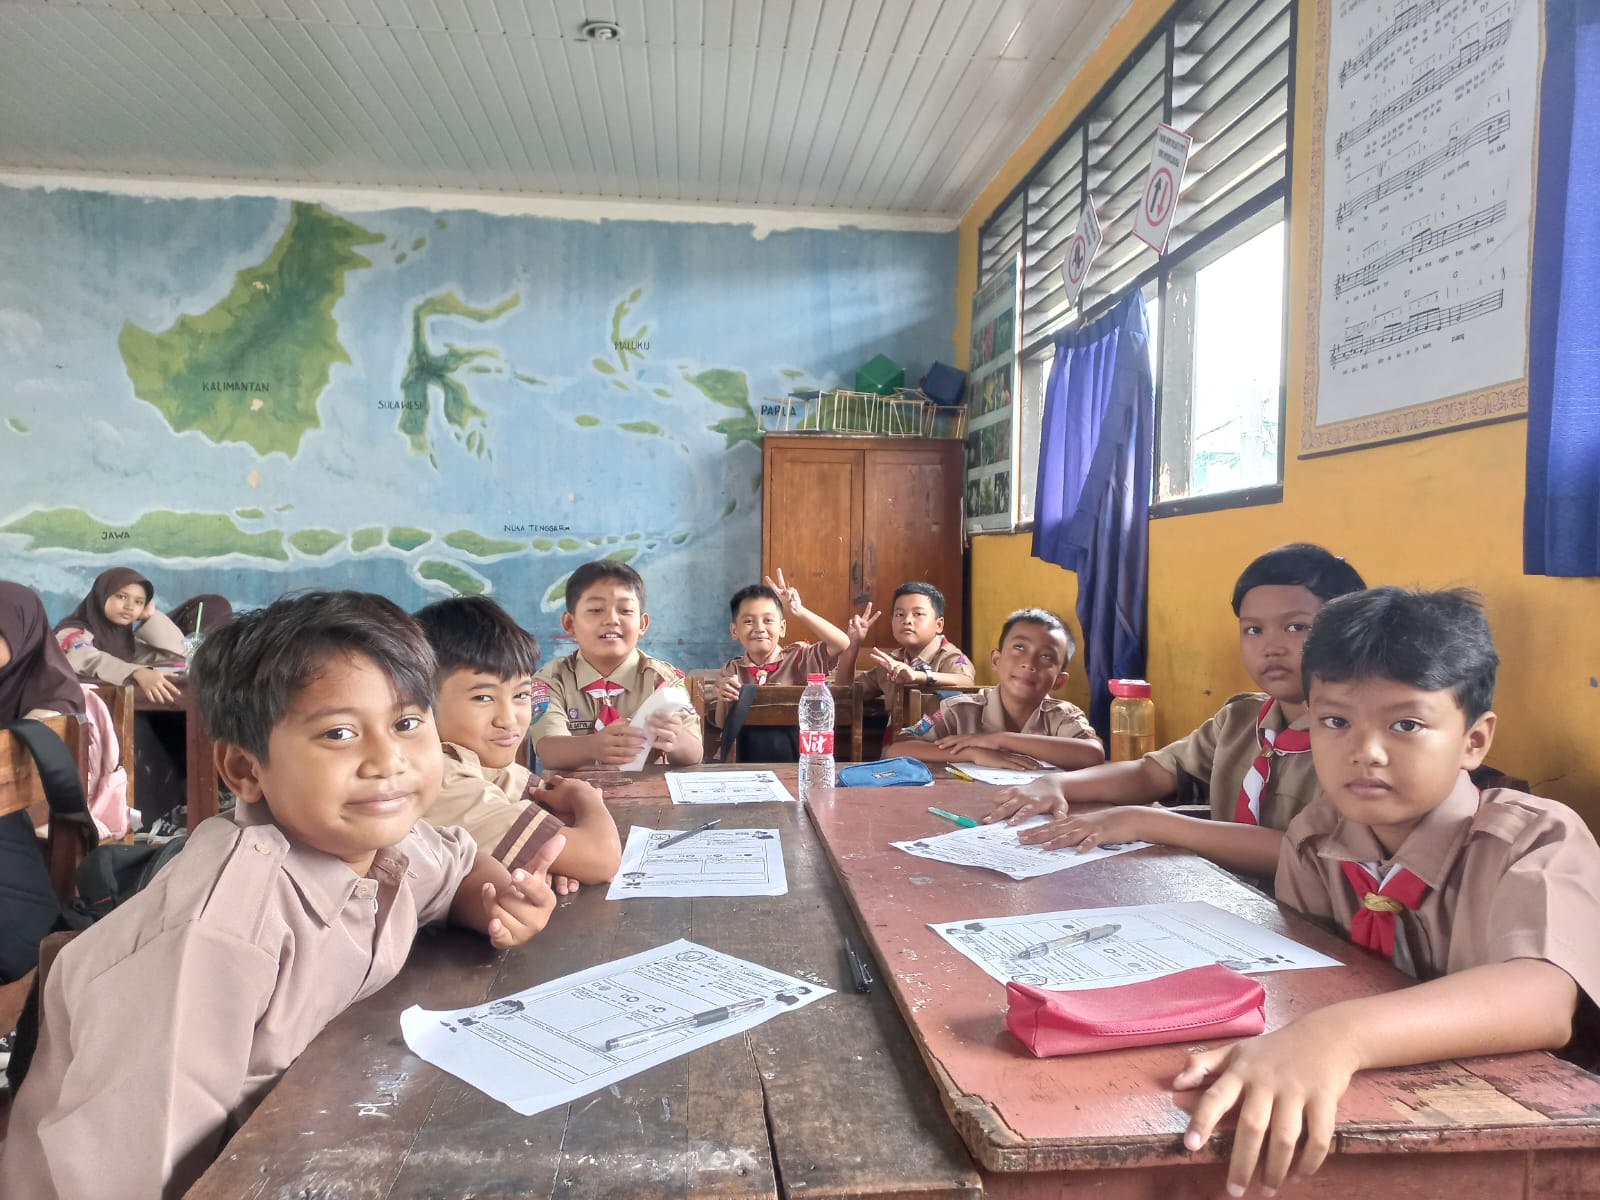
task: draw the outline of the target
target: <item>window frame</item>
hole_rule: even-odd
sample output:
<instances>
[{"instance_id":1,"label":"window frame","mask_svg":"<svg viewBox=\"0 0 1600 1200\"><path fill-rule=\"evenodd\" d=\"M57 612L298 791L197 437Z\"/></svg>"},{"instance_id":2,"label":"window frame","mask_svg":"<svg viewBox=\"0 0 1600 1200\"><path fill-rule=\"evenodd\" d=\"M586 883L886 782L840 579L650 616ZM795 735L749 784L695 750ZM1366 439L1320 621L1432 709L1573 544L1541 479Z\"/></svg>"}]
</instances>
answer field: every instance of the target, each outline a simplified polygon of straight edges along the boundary
<instances>
[{"instance_id":1,"label":"window frame","mask_svg":"<svg viewBox=\"0 0 1600 1200\"><path fill-rule=\"evenodd\" d=\"M1178 25L1187 0L1175 0L1157 22L980 225L976 241L978 288L988 278L982 246L1014 206L1020 204L1020 234L1017 255L1021 295L1017 318L1017 408L1013 420L1014 456L1022 455L1021 378L1027 362L1051 344L1061 331L1093 323L1133 292L1155 283L1161 307L1151 335L1157 339L1155 378L1155 436L1152 442L1152 489L1159 478L1164 389L1164 347L1168 281L1173 272L1275 204L1281 207L1286 239L1292 227L1299 21L1300 0L1286 0L1288 26L1283 174L1224 215L1166 251L1112 293L1086 306L1087 282L1076 303L1041 329L1026 335L1029 189L1039 185L1041 173L1073 139L1078 139L1080 210L1092 194L1088 155L1090 118L1159 42L1164 46L1161 119L1171 124ZM1284 317L1280 330L1277 483L1199 496L1157 501L1152 494L1151 519L1282 502L1286 448L1289 313L1288 296L1289 254L1287 244L1284 259ZM1032 515L1013 524L1013 532L1032 529Z\"/></svg>"}]
</instances>

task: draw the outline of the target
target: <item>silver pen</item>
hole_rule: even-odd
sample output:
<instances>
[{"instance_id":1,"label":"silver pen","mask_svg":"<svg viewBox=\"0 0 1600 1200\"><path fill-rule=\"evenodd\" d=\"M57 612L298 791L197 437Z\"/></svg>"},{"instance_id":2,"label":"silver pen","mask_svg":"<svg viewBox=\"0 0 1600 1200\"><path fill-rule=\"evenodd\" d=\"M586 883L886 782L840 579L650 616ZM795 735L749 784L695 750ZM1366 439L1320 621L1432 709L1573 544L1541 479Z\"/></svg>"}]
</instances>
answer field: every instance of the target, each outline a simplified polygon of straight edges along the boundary
<instances>
[{"instance_id":1,"label":"silver pen","mask_svg":"<svg viewBox=\"0 0 1600 1200\"><path fill-rule=\"evenodd\" d=\"M675 834L658 843L657 849L668 847L674 845L700 833L711 829L720 824L720 818L711 820L695 828Z\"/></svg>"},{"instance_id":2,"label":"silver pen","mask_svg":"<svg viewBox=\"0 0 1600 1200\"><path fill-rule=\"evenodd\" d=\"M1031 945L1018 952L1014 957L1018 959L1030 959L1043 956L1054 950L1070 948L1113 935L1120 930L1120 924L1105 924Z\"/></svg>"},{"instance_id":3,"label":"silver pen","mask_svg":"<svg viewBox=\"0 0 1600 1200\"><path fill-rule=\"evenodd\" d=\"M610 1038L604 1044L604 1049L609 1052L637 1044L662 1034L695 1028L719 1022L760 1008L767 1002L765 997L754 997L701 1012L661 1025Z\"/></svg>"}]
</instances>

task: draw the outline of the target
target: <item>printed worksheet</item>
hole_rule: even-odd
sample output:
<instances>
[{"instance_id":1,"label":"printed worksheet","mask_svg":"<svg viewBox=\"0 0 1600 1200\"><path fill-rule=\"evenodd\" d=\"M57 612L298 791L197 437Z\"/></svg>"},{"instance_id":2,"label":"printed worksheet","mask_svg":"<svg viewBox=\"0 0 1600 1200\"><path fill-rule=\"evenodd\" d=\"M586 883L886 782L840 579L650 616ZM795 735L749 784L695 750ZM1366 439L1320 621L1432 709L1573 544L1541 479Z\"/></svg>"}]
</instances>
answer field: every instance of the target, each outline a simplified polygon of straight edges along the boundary
<instances>
[{"instance_id":1,"label":"printed worksheet","mask_svg":"<svg viewBox=\"0 0 1600 1200\"><path fill-rule=\"evenodd\" d=\"M832 990L681 939L669 944L602 965L472 1008L434 1012L413 1005L401 1014L402 1031L410 1051L527 1116L570 1101L831 994ZM612 1039L625 1039L629 1045L607 1050Z\"/></svg>"},{"instance_id":2,"label":"printed worksheet","mask_svg":"<svg viewBox=\"0 0 1600 1200\"><path fill-rule=\"evenodd\" d=\"M661 844L685 831L634 826L630 829L618 872L607 895L607 899L726 896L774 896L787 894L787 883L780 836L777 829L709 829L667 846Z\"/></svg>"},{"instance_id":3,"label":"printed worksheet","mask_svg":"<svg viewBox=\"0 0 1600 1200\"><path fill-rule=\"evenodd\" d=\"M1060 773L1059 769L1053 768L1034 770L1025 770L988 767L968 762L958 762L946 765L947 772L978 782L984 782L1001 786L1018 786L1027 784L1043 776Z\"/></svg>"},{"instance_id":4,"label":"printed worksheet","mask_svg":"<svg viewBox=\"0 0 1600 1200\"><path fill-rule=\"evenodd\" d=\"M772 771L720 771L680 772L672 771L665 775L672 802L680 804L707 804L777 802L796 803L796 798Z\"/></svg>"},{"instance_id":5,"label":"printed worksheet","mask_svg":"<svg viewBox=\"0 0 1600 1200\"><path fill-rule=\"evenodd\" d=\"M1133 842L1099 847L1080 853L1074 849L1045 850L1038 846L1019 843L1018 831L1044 823L1051 818L1040 814L1014 826L1001 823L958 829L953 832L890 844L916 856L959 865L985 867L1021 880L1049 874L1149 846L1148 842Z\"/></svg>"},{"instance_id":6,"label":"printed worksheet","mask_svg":"<svg viewBox=\"0 0 1600 1200\"><path fill-rule=\"evenodd\" d=\"M928 926L999 983L1013 980L1056 990L1074 990L1142 981L1215 962L1246 974L1339 965L1337 961L1203 901L1179 903L1068 911L947 922ZM1118 924L1117 933L1078 945L1051 949L1037 957L1023 957L1024 951L1050 941L1106 924Z\"/></svg>"}]
</instances>

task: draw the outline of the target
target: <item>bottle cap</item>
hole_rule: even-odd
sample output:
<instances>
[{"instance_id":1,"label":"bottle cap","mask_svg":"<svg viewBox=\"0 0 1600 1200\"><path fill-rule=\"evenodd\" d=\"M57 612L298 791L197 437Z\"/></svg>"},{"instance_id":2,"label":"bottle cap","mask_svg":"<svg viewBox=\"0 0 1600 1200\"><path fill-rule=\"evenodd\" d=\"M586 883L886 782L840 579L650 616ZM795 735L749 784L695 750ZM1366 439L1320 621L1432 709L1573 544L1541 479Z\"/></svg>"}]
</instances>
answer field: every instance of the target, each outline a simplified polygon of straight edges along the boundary
<instances>
[{"instance_id":1,"label":"bottle cap","mask_svg":"<svg viewBox=\"0 0 1600 1200\"><path fill-rule=\"evenodd\" d=\"M1151 686L1147 681L1140 679L1112 679L1107 682L1111 694L1116 697L1150 697L1152 692Z\"/></svg>"},{"instance_id":2,"label":"bottle cap","mask_svg":"<svg viewBox=\"0 0 1600 1200\"><path fill-rule=\"evenodd\" d=\"M826 683L828 678L827 674L821 673L808 673L806 677L807 683Z\"/></svg>"}]
</instances>

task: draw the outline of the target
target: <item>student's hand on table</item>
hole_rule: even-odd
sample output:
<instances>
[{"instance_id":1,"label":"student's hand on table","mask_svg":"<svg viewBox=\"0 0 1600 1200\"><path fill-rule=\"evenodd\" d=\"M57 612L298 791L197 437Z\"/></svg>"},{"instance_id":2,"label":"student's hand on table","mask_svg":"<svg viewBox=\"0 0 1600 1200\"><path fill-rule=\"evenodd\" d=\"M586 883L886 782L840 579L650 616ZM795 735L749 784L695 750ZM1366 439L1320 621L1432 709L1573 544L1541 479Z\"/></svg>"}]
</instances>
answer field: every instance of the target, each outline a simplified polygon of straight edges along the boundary
<instances>
[{"instance_id":1,"label":"student's hand on table","mask_svg":"<svg viewBox=\"0 0 1600 1200\"><path fill-rule=\"evenodd\" d=\"M1326 1037L1312 1021L1300 1020L1274 1032L1215 1050L1191 1049L1185 1069L1174 1079L1173 1090L1184 1091L1207 1087L1194 1106L1184 1142L1191 1153L1205 1144L1221 1119L1237 1106L1239 1113L1227 1183L1229 1195L1243 1196L1259 1163L1262 1194L1271 1196L1289 1177L1292 1163L1295 1179L1314 1174L1329 1153L1334 1133L1336 1108L1359 1064L1347 1037ZM1302 1136L1306 1142L1295 1163L1295 1152Z\"/></svg>"},{"instance_id":2,"label":"student's hand on table","mask_svg":"<svg viewBox=\"0 0 1600 1200\"><path fill-rule=\"evenodd\" d=\"M716 696L718 700L730 703L736 702L739 697L742 685L742 679L737 674L730 674L719 677L716 686Z\"/></svg>"},{"instance_id":3,"label":"student's hand on table","mask_svg":"<svg viewBox=\"0 0 1600 1200\"><path fill-rule=\"evenodd\" d=\"M779 595L783 607L792 615L803 616L806 612L798 589L786 583L782 569L775 567L775 579L772 575L764 577L764 583Z\"/></svg>"},{"instance_id":4,"label":"student's hand on table","mask_svg":"<svg viewBox=\"0 0 1600 1200\"><path fill-rule=\"evenodd\" d=\"M859 645L873 626L883 614L881 610L875 610L869 600L859 614L853 613L847 622L846 632L851 643ZM880 652L874 650L874 657Z\"/></svg>"},{"instance_id":5,"label":"student's hand on table","mask_svg":"<svg viewBox=\"0 0 1600 1200\"><path fill-rule=\"evenodd\" d=\"M1060 817L1068 813L1068 803L1062 791L1066 773L1062 772L1039 777L1025 785L1005 788L1000 792L990 813L979 819L986 824L1005 820L1012 824L1018 823L1030 816L1040 813Z\"/></svg>"},{"instance_id":6,"label":"student's hand on table","mask_svg":"<svg viewBox=\"0 0 1600 1200\"><path fill-rule=\"evenodd\" d=\"M549 885L552 891L559 897L574 894L579 890L581 884L578 880L559 874L552 874L549 878Z\"/></svg>"},{"instance_id":7,"label":"student's hand on table","mask_svg":"<svg viewBox=\"0 0 1600 1200\"><path fill-rule=\"evenodd\" d=\"M1036 844L1047 850L1074 848L1079 852L1131 842L1150 840L1144 828L1147 809L1141 806L1122 806L1091 813L1072 814L1048 823L1019 831L1018 840L1024 844Z\"/></svg>"},{"instance_id":8,"label":"student's hand on table","mask_svg":"<svg viewBox=\"0 0 1600 1200\"><path fill-rule=\"evenodd\" d=\"M964 761L970 761L982 766L1010 770L1038 770L1038 761L1029 756L1009 751L970 746L961 751Z\"/></svg>"},{"instance_id":9,"label":"student's hand on table","mask_svg":"<svg viewBox=\"0 0 1600 1200\"><path fill-rule=\"evenodd\" d=\"M874 663L883 670L888 677L900 684L907 684L915 682L920 678L920 674L907 663L892 656L880 648L873 648L871 653Z\"/></svg>"},{"instance_id":10,"label":"student's hand on table","mask_svg":"<svg viewBox=\"0 0 1600 1200\"><path fill-rule=\"evenodd\" d=\"M652 750L668 755L684 741L691 738L687 725L687 713L682 710L658 714L651 717L648 723L650 732Z\"/></svg>"},{"instance_id":11,"label":"student's hand on table","mask_svg":"<svg viewBox=\"0 0 1600 1200\"><path fill-rule=\"evenodd\" d=\"M936 743L940 749L952 753L963 753L976 750L1004 751L1003 734L991 732L956 734L940 739Z\"/></svg>"},{"instance_id":12,"label":"student's hand on table","mask_svg":"<svg viewBox=\"0 0 1600 1200\"><path fill-rule=\"evenodd\" d=\"M598 765L615 766L631 762L648 743L649 737L645 731L634 726L625 718L608 725L595 736L595 760Z\"/></svg>"},{"instance_id":13,"label":"student's hand on table","mask_svg":"<svg viewBox=\"0 0 1600 1200\"><path fill-rule=\"evenodd\" d=\"M130 677L131 682L152 702L167 703L175 701L180 697L180 691L167 675L150 668L139 668L134 671Z\"/></svg>"},{"instance_id":14,"label":"student's hand on table","mask_svg":"<svg viewBox=\"0 0 1600 1200\"><path fill-rule=\"evenodd\" d=\"M542 787L537 790L536 797L540 803L560 816L574 816L581 807L603 806L604 802L599 788L587 781L548 773L544 778Z\"/></svg>"},{"instance_id":15,"label":"student's hand on table","mask_svg":"<svg viewBox=\"0 0 1600 1200\"><path fill-rule=\"evenodd\" d=\"M509 883L498 887L492 882L484 882L481 891L486 932L495 948L505 949L522 944L544 928L556 903L556 895L547 879L553 862L565 847L565 835L557 834L541 847L526 868L512 872Z\"/></svg>"}]
</instances>

